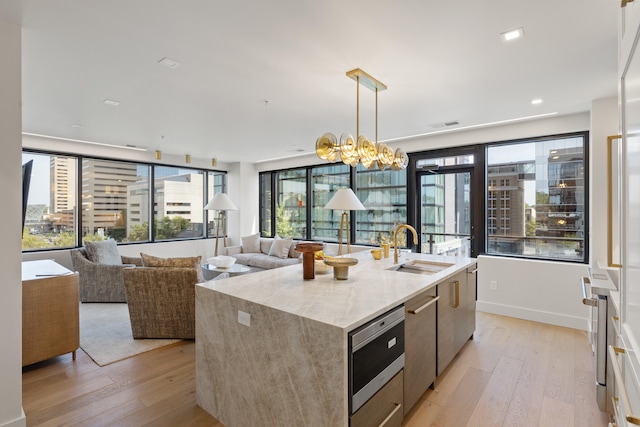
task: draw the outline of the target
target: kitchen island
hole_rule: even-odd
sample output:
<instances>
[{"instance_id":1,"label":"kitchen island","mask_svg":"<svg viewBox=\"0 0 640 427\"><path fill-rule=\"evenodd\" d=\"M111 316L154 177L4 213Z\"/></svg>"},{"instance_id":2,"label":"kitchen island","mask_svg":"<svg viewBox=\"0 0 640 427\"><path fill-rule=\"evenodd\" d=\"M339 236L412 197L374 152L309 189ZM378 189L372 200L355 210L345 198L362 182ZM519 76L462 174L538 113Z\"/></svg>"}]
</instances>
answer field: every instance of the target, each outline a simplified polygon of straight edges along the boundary
<instances>
[{"instance_id":1,"label":"kitchen island","mask_svg":"<svg viewBox=\"0 0 640 427\"><path fill-rule=\"evenodd\" d=\"M352 254L360 263L349 268L349 280L334 280L333 274L318 275L312 280L303 280L302 264L222 280L205 282L196 286L196 349L197 401L200 406L228 427L261 425L266 426L301 425L326 426L347 426L349 422L348 387L348 333L369 321L444 282L475 264L475 259L402 253L399 264L419 259L450 263L449 267L432 274L413 274L389 270L395 266L391 257L376 261L367 251Z\"/></svg>"}]
</instances>

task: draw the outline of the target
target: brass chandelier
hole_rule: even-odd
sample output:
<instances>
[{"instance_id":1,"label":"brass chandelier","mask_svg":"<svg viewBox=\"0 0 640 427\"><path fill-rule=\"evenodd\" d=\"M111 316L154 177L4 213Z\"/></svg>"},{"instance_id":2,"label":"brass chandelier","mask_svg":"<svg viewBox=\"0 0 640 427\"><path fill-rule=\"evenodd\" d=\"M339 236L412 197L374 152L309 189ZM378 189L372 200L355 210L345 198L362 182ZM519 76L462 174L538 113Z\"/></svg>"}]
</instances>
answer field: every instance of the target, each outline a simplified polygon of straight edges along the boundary
<instances>
[{"instance_id":1,"label":"brass chandelier","mask_svg":"<svg viewBox=\"0 0 640 427\"><path fill-rule=\"evenodd\" d=\"M399 148L394 151L386 144L378 142L378 91L387 90L387 86L362 70L358 68L347 72L346 76L356 81L357 85L356 122L356 131L357 141L347 132L342 134L339 141L333 133L325 133L316 140L316 153L319 158L333 163L339 160L355 168L360 161L365 168L371 169L377 167L381 170L388 168L395 170L401 170L406 168L408 164L408 155ZM374 142L359 133L359 90L361 84L376 92L375 121L376 136Z\"/></svg>"}]
</instances>

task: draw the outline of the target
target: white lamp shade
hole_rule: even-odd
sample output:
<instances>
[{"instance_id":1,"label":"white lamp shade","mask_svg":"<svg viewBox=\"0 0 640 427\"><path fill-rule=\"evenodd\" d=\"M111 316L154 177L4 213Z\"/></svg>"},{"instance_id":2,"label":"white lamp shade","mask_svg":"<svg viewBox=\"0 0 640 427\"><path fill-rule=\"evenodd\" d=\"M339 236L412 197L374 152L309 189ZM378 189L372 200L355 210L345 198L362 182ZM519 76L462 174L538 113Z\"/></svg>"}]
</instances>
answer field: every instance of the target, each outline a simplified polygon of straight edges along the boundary
<instances>
[{"instance_id":1,"label":"white lamp shade","mask_svg":"<svg viewBox=\"0 0 640 427\"><path fill-rule=\"evenodd\" d=\"M346 210L365 210L365 208L355 194L351 188L342 188L337 191L325 207L325 209Z\"/></svg>"},{"instance_id":2,"label":"white lamp shade","mask_svg":"<svg viewBox=\"0 0 640 427\"><path fill-rule=\"evenodd\" d=\"M204 208L206 210L236 211L237 209L231 200L229 196L225 193L217 193L207 204Z\"/></svg>"}]
</instances>

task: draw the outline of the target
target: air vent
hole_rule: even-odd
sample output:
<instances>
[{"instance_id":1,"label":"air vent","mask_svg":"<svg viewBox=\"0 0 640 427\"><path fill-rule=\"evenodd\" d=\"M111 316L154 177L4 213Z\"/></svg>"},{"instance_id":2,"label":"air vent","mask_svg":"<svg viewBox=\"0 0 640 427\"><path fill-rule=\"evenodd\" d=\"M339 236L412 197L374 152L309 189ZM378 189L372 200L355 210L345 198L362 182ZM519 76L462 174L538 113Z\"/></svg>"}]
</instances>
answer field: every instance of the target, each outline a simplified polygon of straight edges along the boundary
<instances>
[{"instance_id":1,"label":"air vent","mask_svg":"<svg viewBox=\"0 0 640 427\"><path fill-rule=\"evenodd\" d=\"M440 129L446 127L454 126L459 124L459 121L455 120L453 121L443 122L431 124L430 127L434 129Z\"/></svg>"},{"instance_id":2,"label":"air vent","mask_svg":"<svg viewBox=\"0 0 640 427\"><path fill-rule=\"evenodd\" d=\"M164 57L158 61L159 64L164 66L165 67L170 69L174 69L180 67L182 64L178 62L167 57Z\"/></svg>"}]
</instances>

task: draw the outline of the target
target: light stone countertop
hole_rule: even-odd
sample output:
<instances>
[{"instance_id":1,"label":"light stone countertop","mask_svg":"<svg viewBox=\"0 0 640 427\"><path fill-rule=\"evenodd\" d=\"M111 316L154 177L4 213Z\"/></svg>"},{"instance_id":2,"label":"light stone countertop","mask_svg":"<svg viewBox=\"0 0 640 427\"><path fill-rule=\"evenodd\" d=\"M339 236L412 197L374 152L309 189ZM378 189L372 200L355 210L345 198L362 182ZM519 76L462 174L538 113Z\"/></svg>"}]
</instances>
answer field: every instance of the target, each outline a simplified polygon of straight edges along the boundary
<instances>
[{"instance_id":1,"label":"light stone countertop","mask_svg":"<svg viewBox=\"0 0 640 427\"><path fill-rule=\"evenodd\" d=\"M223 280L209 281L197 285L203 288L334 326L349 331L384 313L464 269L476 263L476 259L463 257L449 257L403 252L399 260L400 264L416 259L450 263L454 265L432 275L399 272L385 270L393 266L393 251L390 257L375 261L368 250L348 255L359 260L358 264L349 268L349 276L347 280L334 280L332 271L328 274L316 274L314 280L303 280L302 264L235 276Z\"/></svg>"}]
</instances>

